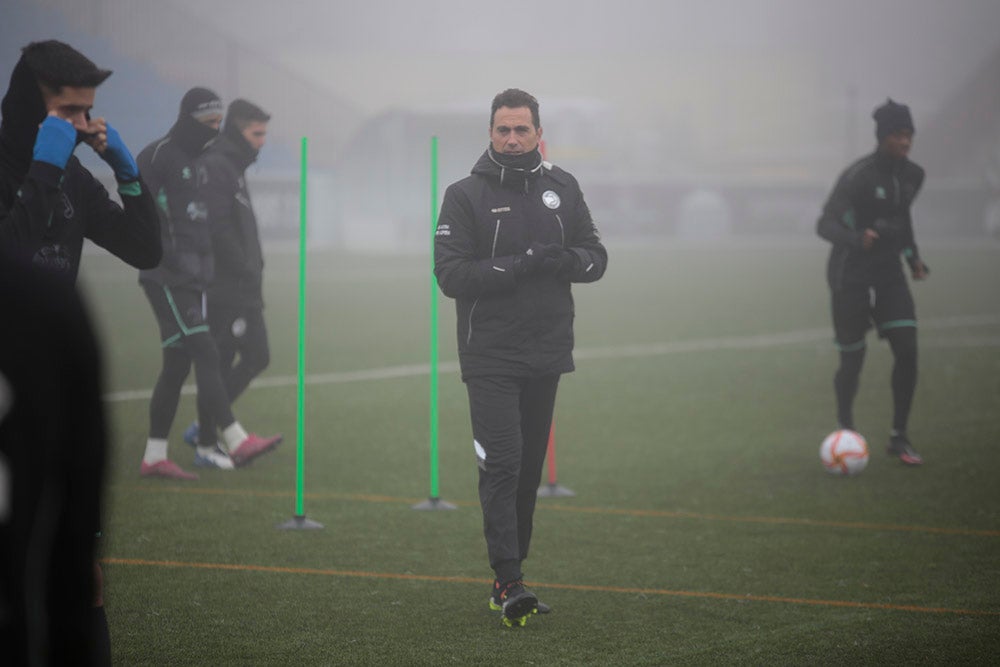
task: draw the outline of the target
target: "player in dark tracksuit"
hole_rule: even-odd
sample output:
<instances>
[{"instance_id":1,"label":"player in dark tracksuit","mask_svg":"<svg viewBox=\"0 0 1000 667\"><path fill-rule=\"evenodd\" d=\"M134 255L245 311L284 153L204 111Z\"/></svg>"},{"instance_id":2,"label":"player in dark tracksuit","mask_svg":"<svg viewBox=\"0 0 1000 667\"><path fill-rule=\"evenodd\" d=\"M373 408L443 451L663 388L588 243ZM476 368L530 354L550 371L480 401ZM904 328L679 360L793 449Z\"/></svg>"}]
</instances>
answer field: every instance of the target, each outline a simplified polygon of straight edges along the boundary
<instances>
[{"instance_id":1,"label":"player in dark tracksuit","mask_svg":"<svg viewBox=\"0 0 1000 667\"><path fill-rule=\"evenodd\" d=\"M238 98L229 105L222 133L198 161L199 196L205 205L211 230L215 264L215 276L207 296L208 322L219 351L221 372L229 400L234 401L269 363L269 347L263 312L262 279L264 263L258 228L245 179L245 171L255 160L266 139L266 126L270 116L252 103ZM213 430L213 425L202 422L198 431ZM280 435L275 440L269 449L280 442ZM206 412L199 405L199 414Z\"/></svg>"},{"instance_id":2,"label":"player in dark tracksuit","mask_svg":"<svg viewBox=\"0 0 1000 667\"><path fill-rule=\"evenodd\" d=\"M218 351L206 320L204 296L214 277L214 260L210 229L206 207L199 199L195 160L217 136L223 115L223 103L213 91L197 87L188 91L182 100L177 120L166 136L153 142L140 153L138 161L147 183L156 196L162 222L164 254L161 264L154 269L140 272L139 280L158 320L161 338L163 363L150 403L150 430L141 467L141 475L193 480L198 476L183 470L167 457L168 436L178 405L181 387L194 364L200 408L211 411L212 417L200 418L223 426L223 437L230 449L237 453L249 436L236 421L221 377ZM235 465L229 454L219 449L214 432L205 432L197 444L195 466L231 470Z\"/></svg>"},{"instance_id":3,"label":"player in dark tracksuit","mask_svg":"<svg viewBox=\"0 0 1000 667\"><path fill-rule=\"evenodd\" d=\"M908 465L920 465L923 461L910 442L906 430L917 378L916 318L914 304L899 258L905 258L914 280L922 280L929 274L915 243L910 208L924 181L924 170L907 158L915 129L908 107L890 101L875 110L877 150L844 170L824 207L817 226L818 235L832 243L827 272L836 342L840 351L840 364L834 379L839 427L854 430L853 403L866 350L865 334L874 321L879 336L888 340L894 356L892 379L894 411L888 451Z\"/></svg>"},{"instance_id":4,"label":"player in dark tracksuit","mask_svg":"<svg viewBox=\"0 0 1000 667\"><path fill-rule=\"evenodd\" d=\"M539 606L535 595L523 587L521 566L529 551L536 499L560 375L575 370L572 356L574 308L570 283L597 281L604 273L608 258L575 177L543 160L538 148L541 132L536 98L515 88L499 94L493 101L490 128L491 144L473 167L471 175L449 186L445 194L435 237L435 275L444 294L456 300L458 346L462 377L467 386L475 449L479 467L479 491L490 563L495 573L490 606L503 610L505 623L521 622Z\"/></svg>"},{"instance_id":5,"label":"player in dark tracksuit","mask_svg":"<svg viewBox=\"0 0 1000 667\"><path fill-rule=\"evenodd\" d=\"M52 274L56 280L72 287L77 277L85 237L137 268L152 268L161 258L159 223L152 199L144 185L135 162L117 131L102 118L90 118L98 86L110 75L66 43L50 40L27 45L14 69L3 101L0 131L0 256L0 262L29 264ZM67 664L110 664L110 644L103 604L100 568L96 565L94 536L99 529L99 516L94 505L83 571L77 569L59 573L92 595L92 620L97 651L92 660L67 652L55 662ZM89 438L104 435L68 412L60 418L55 398L47 398L48 411L34 412L31 417L40 440L53 437L61 447L72 441L74 453L86 454L91 445ZM99 494L100 474L85 459L83 464L71 461L72 454L59 463L72 466L68 502L85 511L91 509L88 488ZM72 153L79 143L86 143L112 168L123 205L119 205ZM21 385L29 392L55 392L77 386L76 378L44 372L50 363L55 370L72 351L52 349L50 357L35 360L35 371L52 386ZM93 411L92 420L99 420L99 390L89 383L78 407ZM53 332L26 327L23 333L60 346ZM69 320L79 321L71 296L57 302L65 305ZM56 596L40 600L36 589L33 605L59 604ZM65 328L83 335L89 327L76 321ZM37 326L61 326L57 318L38 319ZM54 553L61 563L73 556L57 546ZM55 643L77 638L29 637ZM71 423L75 435L53 431ZM88 371L96 383L96 362ZM103 459L94 451L94 463L99 467ZM24 284L24 294L32 294L33 285ZM45 308L39 303L36 311L41 318ZM61 578L51 580L59 587ZM86 340L74 341L84 347Z\"/></svg>"}]
</instances>

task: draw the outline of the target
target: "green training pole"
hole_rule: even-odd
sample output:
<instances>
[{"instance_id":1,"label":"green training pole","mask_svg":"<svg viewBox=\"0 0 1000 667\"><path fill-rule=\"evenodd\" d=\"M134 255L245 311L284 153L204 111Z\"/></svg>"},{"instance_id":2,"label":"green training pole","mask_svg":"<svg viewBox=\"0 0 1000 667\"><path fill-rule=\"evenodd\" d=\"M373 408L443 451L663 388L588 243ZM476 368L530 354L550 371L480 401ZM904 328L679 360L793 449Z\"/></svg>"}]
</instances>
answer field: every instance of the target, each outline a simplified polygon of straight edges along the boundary
<instances>
[{"instance_id":1,"label":"green training pole","mask_svg":"<svg viewBox=\"0 0 1000 667\"><path fill-rule=\"evenodd\" d=\"M307 137L301 137L300 208L299 277L298 308L299 312L298 323L297 401L296 473L296 490L295 513L292 519L279 525L281 529L312 529L323 528L322 524L307 519L304 510L304 456L305 354L306 310L306 268L307 244Z\"/></svg>"},{"instance_id":2,"label":"green training pole","mask_svg":"<svg viewBox=\"0 0 1000 667\"><path fill-rule=\"evenodd\" d=\"M427 501L414 505L414 509L429 510L455 509L456 506L441 500L439 492L439 381L438 335L439 327L438 302L438 288L433 270L434 262L434 242L437 224L438 212L438 136L432 136L430 144L431 232L430 311L429 398L429 438L430 460L430 494Z\"/></svg>"}]
</instances>

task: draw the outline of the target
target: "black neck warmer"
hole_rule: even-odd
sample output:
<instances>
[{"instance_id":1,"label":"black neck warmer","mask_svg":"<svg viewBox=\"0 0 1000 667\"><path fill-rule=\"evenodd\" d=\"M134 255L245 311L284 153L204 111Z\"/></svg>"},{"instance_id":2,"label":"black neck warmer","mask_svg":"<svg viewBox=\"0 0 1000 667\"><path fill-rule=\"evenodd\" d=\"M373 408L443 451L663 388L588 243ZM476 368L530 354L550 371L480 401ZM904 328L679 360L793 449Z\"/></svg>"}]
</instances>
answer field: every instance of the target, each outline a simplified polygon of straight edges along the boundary
<instances>
[{"instance_id":1,"label":"black neck warmer","mask_svg":"<svg viewBox=\"0 0 1000 667\"><path fill-rule=\"evenodd\" d=\"M8 90L2 101L2 124L0 124L0 145L4 154L10 158L13 167L25 175L31 162L39 124L45 119L47 112L40 88L35 77L22 57L18 62L12 73Z\"/></svg>"},{"instance_id":2,"label":"black neck warmer","mask_svg":"<svg viewBox=\"0 0 1000 667\"><path fill-rule=\"evenodd\" d=\"M513 155L497 153L489 146L486 153L492 161L500 167L500 177L501 185L512 187L522 187L527 190L529 180L537 176L541 173L543 161L541 154L537 147L533 150L522 154Z\"/></svg>"},{"instance_id":3,"label":"black neck warmer","mask_svg":"<svg viewBox=\"0 0 1000 667\"><path fill-rule=\"evenodd\" d=\"M259 151L253 149L243 136L241 131L236 127L235 123L228 122L223 126L222 136L226 138L230 144L233 150L233 155L241 169L245 169L257 159Z\"/></svg>"}]
</instances>

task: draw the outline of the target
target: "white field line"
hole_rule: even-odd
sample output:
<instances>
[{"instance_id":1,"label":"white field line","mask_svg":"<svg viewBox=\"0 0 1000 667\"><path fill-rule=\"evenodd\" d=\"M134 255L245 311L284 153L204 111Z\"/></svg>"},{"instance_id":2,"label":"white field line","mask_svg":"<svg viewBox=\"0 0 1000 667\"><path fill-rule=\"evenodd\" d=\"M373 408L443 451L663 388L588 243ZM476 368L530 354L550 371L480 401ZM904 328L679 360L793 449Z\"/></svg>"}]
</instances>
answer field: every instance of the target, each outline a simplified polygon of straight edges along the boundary
<instances>
[{"instance_id":1,"label":"white field line","mask_svg":"<svg viewBox=\"0 0 1000 667\"><path fill-rule=\"evenodd\" d=\"M832 342L832 331L830 327L747 336L736 336L680 341L587 348L580 348L574 351L574 358L582 360L628 358L726 350L747 350L769 348L807 343ZM351 371L306 375L305 383L311 385L338 384L403 378L429 375L429 364L424 363ZM921 320L919 324L921 330L942 330L1000 324L1000 315L977 315ZM108 402L123 402L135 400L148 400L152 394L152 388L106 393L103 399ZM297 384L297 376L274 376L254 380L250 388L269 388L293 386ZM1000 337L961 338L946 345L952 347L977 347L1000 346ZM458 362L439 362L439 373L453 373L459 370ZM196 394L195 384L187 384L182 389L182 394Z\"/></svg>"}]
</instances>

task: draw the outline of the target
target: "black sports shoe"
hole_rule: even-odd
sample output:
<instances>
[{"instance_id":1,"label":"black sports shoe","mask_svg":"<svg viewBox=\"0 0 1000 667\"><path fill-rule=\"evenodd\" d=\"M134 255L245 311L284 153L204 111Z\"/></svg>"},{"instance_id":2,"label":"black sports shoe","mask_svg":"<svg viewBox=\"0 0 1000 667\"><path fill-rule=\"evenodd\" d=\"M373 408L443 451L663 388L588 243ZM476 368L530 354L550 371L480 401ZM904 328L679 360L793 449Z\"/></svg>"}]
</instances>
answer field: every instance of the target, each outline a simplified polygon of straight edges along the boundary
<instances>
[{"instance_id":1,"label":"black sports shoe","mask_svg":"<svg viewBox=\"0 0 1000 667\"><path fill-rule=\"evenodd\" d=\"M531 614L537 613L538 600L535 595L524 587L522 580L516 580L501 586L497 581L494 588L495 592L491 599L491 609L494 605L494 600L498 600L500 604L500 609L503 613L503 624L509 627L516 625L523 627Z\"/></svg>"},{"instance_id":2,"label":"black sports shoe","mask_svg":"<svg viewBox=\"0 0 1000 667\"><path fill-rule=\"evenodd\" d=\"M494 611L502 611L502 603L500 600L500 586L499 581L495 579L493 583L489 600L490 609ZM547 614L551 612L551 607L538 599L535 613L540 614Z\"/></svg>"},{"instance_id":3,"label":"black sports shoe","mask_svg":"<svg viewBox=\"0 0 1000 667\"><path fill-rule=\"evenodd\" d=\"M923 458L918 454L909 441L905 434L900 433L890 434L890 439L887 451L889 455L898 457L904 464L912 466L923 465Z\"/></svg>"}]
</instances>

